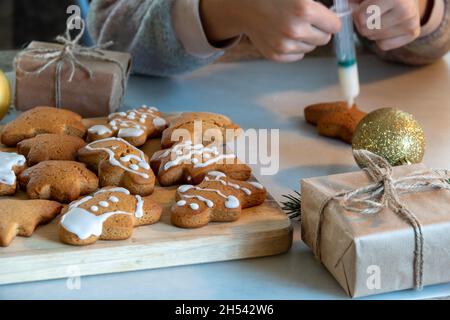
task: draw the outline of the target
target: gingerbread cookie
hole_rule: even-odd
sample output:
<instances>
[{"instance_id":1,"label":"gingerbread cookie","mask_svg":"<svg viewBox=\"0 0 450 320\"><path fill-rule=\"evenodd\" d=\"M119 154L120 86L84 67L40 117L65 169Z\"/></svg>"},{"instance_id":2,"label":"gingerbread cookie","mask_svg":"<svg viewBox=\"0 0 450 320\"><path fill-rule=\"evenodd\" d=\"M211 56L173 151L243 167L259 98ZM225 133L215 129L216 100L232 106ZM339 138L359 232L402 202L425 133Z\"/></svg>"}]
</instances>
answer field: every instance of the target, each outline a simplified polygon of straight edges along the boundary
<instances>
[{"instance_id":1,"label":"gingerbread cookie","mask_svg":"<svg viewBox=\"0 0 450 320\"><path fill-rule=\"evenodd\" d=\"M14 120L7 124L2 130L1 141L5 146L14 146L21 141L35 136L40 134L47 133L71 135L83 138L85 134L86 130L81 121L83 119L77 114L68 110L49 107L36 107L23 113Z\"/></svg>"},{"instance_id":2,"label":"gingerbread cookie","mask_svg":"<svg viewBox=\"0 0 450 320\"><path fill-rule=\"evenodd\" d=\"M158 180L161 186L169 186L184 183L197 184L201 182L208 171L220 171L226 173L228 177L239 180L248 180L251 175L251 168L245 164L239 162L235 154L224 152L214 145L206 146L202 144L193 144L191 140L174 145L172 148L159 151L154 154L151 159L150 164L153 170L157 175Z\"/></svg>"},{"instance_id":3,"label":"gingerbread cookie","mask_svg":"<svg viewBox=\"0 0 450 320\"><path fill-rule=\"evenodd\" d=\"M146 197L142 198L138 195L132 196L128 190L118 187L108 187L99 190L92 195L83 198L71 203L67 208L63 210L63 215L60 222L60 230L59 234L62 242L73 245L86 245L94 243L98 240L122 240L131 237L134 227L156 223L161 217L162 209L158 204Z\"/></svg>"},{"instance_id":4,"label":"gingerbread cookie","mask_svg":"<svg viewBox=\"0 0 450 320\"><path fill-rule=\"evenodd\" d=\"M169 122L169 127L163 132L162 136L161 145L163 149L168 148L177 143L183 141L200 141L204 144L212 143L211 138L213 136L223 139L217 143L219 145L223 144L230 135L227 136L226 131L230 130L232 139L240 133L237 130L241 128L232 122L229 118L223 115L205 112L186 112L188 113L183 113Z\"/></svg>"},{"instance_id":5,"label":"gingerbread cookie","mask_svg":"<svg viewBox=\"0 0 450 320\"><path fill-rule=\"evenodd\" d=\"M160 136L163 130L167 127L167 123L157 108L144 106L140 108L112 114L108 117L109 122L105 125L94 125L88 129L88 141L95 141L111 137L117 137L122 138L134 146L141 146L146 142L148 138Z\"/></svg>"},{"instance_id":6,"label":"gingerbread cookie","mask_svg":"<svg viewBox=\"0 0 450 320\"><path fill-rule=\"evenodd\" d=\"M4 152L0 152L0 196L12 195L15 194L17 187L17 181L16 176L24 170L26 166L26 160L24 156L14 153Z\"/></svg>"},{"instance_id":7,"label":"gingerbread cookie","mask_svg":"<svg viewBox=\"0 0 450 320\"><path fill-rule=\"evenodd\" d=\"M266 200L266 190L261 184L254 182L245 182L232 179L228 177L222 172L213 171L208 173L202 183L197 186L191 185L183 185L178 188L176 197L177 201L171 208L171 221L176 226L184 228L195 228L204 226L211 222L230 222L239 219L242 209L260 205Z\"/></svg>"},{"instance_id":8,"label":"gingerbread cookie","mask_svg":"<svg viewBox=\"0 0 450 320\"><path fill-rule=\"evenodd\" d=\"M70 160L75 161L77 156L77 151L87 144L81 138L74 136L55 134L42 134L32 138L21 141L17 144L18 152L26 157L28 166L32 166L40 162L50 160Z\"/></svg>"},{"instance_id":9,"label":"gingerbread cookie","mask_svg":"<svg viewBox=\"0 0 450 320\"><path fill-rule=\"evenodd\" d=\"M97 172L100 180L100 186L112 186L123 187L127 189L133 194L148 195L153 192L155 181L155 176L149 165L147 156L140 150L121 138L112 137L92 142L78 151L78 159L82 162L86 163L92 170Z\"/></svg>"},{"instance_id":10,"label":"gingerbread cookie","mask_svg":"<svg viewBox=\"0 0 450 320\"><path fill-rule=\"evenodd\" d=\"M27 191L29 198L34 199L49 199L61 202L70 202L78 198L82 195L90 193L97 189L98 185L98 178L94 173L88 170L84 164L73 161L58 161L52 160L50 161L45 161L23 171L19 176L19 182L21 187Z\"/></svg>"},{"instance_id":11,"label":"gingerbread cookie","mask_svg":"<svg viewBox=\"0 0 450 320\"><path fill-rule=\"evenodd\" d=\"M350 109L345 102L334 102L332 103L324 103L312 105L305 108L305 120L310 123L316 125L318 131L321 135L334 138L338 138L346 142L351 144L353 135L359 122L367 114L362 111L355 105Z\"/></svg>"},{"instance_id":12,"label":"gingerbread cookie","mask_svg":"<svg viewBox=\"0 0 450 320\"><path fill-rule=\"evenodd\" d=\"M0 246L7 247L17 235L27 237L31 236L35 229L38 225L48 223L60 213L61 206L58 202L45 200L28 200L6 199L0 199Z\"/></svg>"}]
</instances>

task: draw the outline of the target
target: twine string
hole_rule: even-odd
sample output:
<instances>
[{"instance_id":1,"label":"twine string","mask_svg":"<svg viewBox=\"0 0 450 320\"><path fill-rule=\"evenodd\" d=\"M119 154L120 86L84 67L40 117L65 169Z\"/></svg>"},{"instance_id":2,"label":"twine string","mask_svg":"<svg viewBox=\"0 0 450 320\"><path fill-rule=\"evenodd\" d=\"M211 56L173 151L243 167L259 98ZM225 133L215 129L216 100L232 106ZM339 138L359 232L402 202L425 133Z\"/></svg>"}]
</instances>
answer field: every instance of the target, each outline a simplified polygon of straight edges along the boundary
<instances>
[{"instance_id":1,"label":"twine string","mask_svg":"<svg viewBox=\"0 0 450 320\"><path fill-rule=\"evenodd\" d=\"M321 262L321 235L325 209L330 202L334 200L343 208L348 211L365 215L377 214L386 208L388 208L413 228L415 245L414 250L414 288L421 290L423 286L423 250L424 240L421 223L418 219L401 201L399 196L406 193L411 193L442 189L450 190L450 184L447 182L450 177L449 171L444 170L431 172L420 172L394 179L392 175L392 167L385 159L366 150L354 150L354 155L357 162L363 164L364 170L373 182L366 186L352 190L343 192L327 198L323 201L319 211L319 220L316 233L315 254Z\"/></svg>"},{"instance_id":2,"label":"twine string","mask_svg":"<svg viewBox=\"0 0 450 320\"><path fill-rule=\"evenodd\" d=\"M93 60L113 63L120 69L121 77L121 82L122 92L125 92L126 71L120 62L116 59L105 57L105 54L101 51L111 46L113 42L108 42L88 47L82 47L79 43L86 29L84 20L79 17L73 17L67 21L67 27L64 35L60 35L55 38L56 42L62 44L62 48L57 48L53 49L47 48L27 48L18 53L15 59L14 64L17 70L26 75L33 75L38 76L53 65L55 65L55 107L61 108L61 78L64 65L68 63L70 70L67 81L72 82L77 69L82 70L91 80L95 75L90 68L80 61L81 57ZM43 64L32 70L27 70L22 67L20 61L23 56L31 56L43 60ZM75 19L79 19L80 25L80 30L73 39L69 27Z\"/></svg>"}]
</instances>

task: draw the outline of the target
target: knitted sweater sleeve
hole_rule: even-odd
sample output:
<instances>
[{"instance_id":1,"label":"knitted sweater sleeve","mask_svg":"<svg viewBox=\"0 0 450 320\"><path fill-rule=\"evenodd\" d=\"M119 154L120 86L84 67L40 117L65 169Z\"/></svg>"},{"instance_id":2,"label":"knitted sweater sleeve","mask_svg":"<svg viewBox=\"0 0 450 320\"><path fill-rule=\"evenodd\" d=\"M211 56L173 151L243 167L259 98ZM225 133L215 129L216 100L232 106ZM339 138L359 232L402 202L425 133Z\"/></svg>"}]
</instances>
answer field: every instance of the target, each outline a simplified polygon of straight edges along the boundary
<instances>
[{"instance_id":1,"label":"knitted sweater sleeve","mask_svg":"<svg viewBox=\"0 0 450 320\"><path fill-rule=\"evenodd\" d=\"M160 76L170 76L194 70L212 62L221 56L224 52L220 51L207 57L195 56L186 51L175 33L172 20L172 7L175 0L94 0L91 4L88 20L89 31L96 42L101 43L113 41L112 49L130 52L133 58L133 73Z\"/></svg>"}]
</instances>

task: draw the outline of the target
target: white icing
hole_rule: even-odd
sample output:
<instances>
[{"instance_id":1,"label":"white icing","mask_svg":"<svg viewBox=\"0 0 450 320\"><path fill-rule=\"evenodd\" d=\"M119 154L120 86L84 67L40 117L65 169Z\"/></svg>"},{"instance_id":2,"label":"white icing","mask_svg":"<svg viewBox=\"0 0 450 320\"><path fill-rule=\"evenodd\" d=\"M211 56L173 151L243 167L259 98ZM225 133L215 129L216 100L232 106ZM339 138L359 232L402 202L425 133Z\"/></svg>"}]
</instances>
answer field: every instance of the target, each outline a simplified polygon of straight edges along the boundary
<instances>
[{"instance_id":1,"label":"white icing","mask_svg":"<svg viewBox=\"0 0 450 320\"><path fill-rule=\"evenodd\" d=\"M264 186L261 184L257 182L249 182L251 185L258 189L264 189Z\"/></svg>"},{"instance_id":2,"label":"white icing","mask_svg":"<svg viewBox=\"0 0 450 320\"><path fill-rule=\"evenodd\" d=\"M166 120L160 117L158 117L153 119L153 123L155 127L160 128L165 127L167 124Z\"/></svg>"},{"instance_id":3,"label":"white icing","mask_svg":"<svg viewBox=\"0 0 450 320\"><path fill-rule=\"evenodd\" d=\"M130 194L129 190L126 189L121 187L115 187L111 188L104 188L99 190L94 193L94 196L101 193L110 192L117 192L122 193L128 195Z\"/></svg>"},{"instance_id":4,"label":"white icing","mask_svg":"<svg viewBox=\"0 0 450 320\"><path fill-rule=\"evenodd\" d=\"M100 201L99 204L100 206L105 208L109 207L109 203L106 201Z\"/></svg>"},{"instance_id":5,"label":"white icing","mask_svg":"<svg viewBox=\"0 0 450 320\"><path fill-rule=\"evenodd\" d=\"M184 200L180 200L177 202L177 206L182 206L186 205L187 202Z\"/></svg>"},{"instance_id":6,"label":"white icing","mask_svg":"<svg viewBox=\"0 0 450 320\"><path fill-rule=\"evenodd\" d=\"M189 161L192 163L194 168L202 168L211 165L225 159L237 158L234 154L220 154L216 146L211 147L207 147L202 144L193 144L192 141L188 141L175 145L173 148L166 151L159 155L158 158L159 159L166 157L172 154L176 155L175 158L165 163L163 167L165 171L173 167ZM200 160L198 157L195 156L200 156ZM207 160L203 162L201 160Z\"/></svg>"},{"instance_id":7,"label":"white icing","mask_svg":"<svg viewBox=\"0 0 450 320\"><path fill-rule=\"evenodd\" d=\"M116 138L112 137L113 138L108 138L96 141L89 144L85 147L87 150L96 151L102 151L106 152L109 156L109 161L112 165L117 166L127 171L141 176L147 180L150 176L146 173L138 171L139 167L135 170L121 164L115 157L114 151L109 147L95 147L95 144L99 144L103 142L110 141L117 141L126 144L129 148L134 150L138 152L140 156L133 155L129 155L128 159L138 159L139 162L146 162L145 158L145 154L140 150L130 144L126 141L120 138Z\"/></svg>"},{"instance_id":8,"label":"white icing","mask_svg":"<svg viewBox=\"0 0 450 320\"><path fill-rule=\"evenodd\" d=\"M193 185L181 185L178 189L179 192L184 193L191 189L191 188L195 188L194 187Z\"/></svg>"},{"instance_id":9,"label":"white icing","mask_svg":"<svg viewBox=\"0 0 450 320\"><path fill-rule=\"evenodd\" d=\"M71 209L62 217L61 221L61 225L68 231L73 233L77 235L79 239L84 240L88 238L93 235L97 237L101 235L104 222L110 217L117 214L124 214L129 215L130 213L119 211L109 212L98 216L93 214L86 210L81 208L76 207Z\"/></svg>"},{"instance_id":10,"label":"white icing","mask_svg":"<svg viewBox=\"0 0 450 320\"><path fill-rule=\"evenodd\" d=\"M107 212L97 216L85 209L78 207L82 204L93 199L93 196L87 196L77 201L72 202L69 206L69 210L63 216L61 219L61 225L67 230L77 235L82 240L89 238L91 235L100 236L102 232L103 223L110 217L117 214L133 215L138 218L143 217L144 213L143 209L144 201L139 195L136 195L136 204L135 213L120 211ZM117 187L118 188L101 189L94 193L94 196L106 192L118 192L129 195L129 191L125 188ZM117 203L121 200L115 196L110 196L108 201L100 201L97 205L104 207L110 207L108 202ZM94 205L90 207L91 212L96 212L100 209Z\"/></svg>"},{"instance_id":11,"label":"white icing","mask_svg":"<svg viewBox=\"0 0 450 320\"><path fill-rule=\"evenodd\" d=\"M15 153L0 152L0 183L8 185L13 185L16 181L16 176L13 170L14 166L22 166L25 164L26 160L23 155L19 155Z\"/></svg>"},{"instance_id":12,"label":"white icing","mask_svg":"<svg viewBox=\"0 0 450 320\"><path fill-rule=\"evenodd\" d=\"M184 198L195 198L203 202L210 208L214 207L214 202L212 201L211 200L199 195L183 195Z\"/></svg>"},{"instance_id":13,"label":"white icing","mask_svg":"<svg viewBox=\"0 0 450 320\"><path fill-rule=\"evenodd\" d=\"M137 201L136 206L135 213L135 217L139 218L143 217L144 214L143 209L143 201L141 197L142 196L137 195L135 196Z\"/></svg>"},{"instance_id":14,"label":"white icing","mask_svg":"<svg viewBox=\"0 0 450 320\"><path fill-rule=\"evenodd\" d=\"M88 132L93 134L100 135L110 134L112 133L111 129L104 125L94 125L88 129Z\"/></svg>"},{"instance_id":15,"label":"white icing","mask_svg":"<svg viewBox=\"0 0 450 320\"><path fill-rule=\"evenodd\" d=\"M190 206L190 208L194 210L198 210L199 209L199 205L196 203L191 203Z\"/></svg>"},{"instance_id":16,"label":"white icing","mask_svg":"<svg viewBox=\"0 0 450 320\"><path fill-rule=\"evenodd\" d=\"M239 199L236 197L232 195L228 196L226 201L225 202L225 207L231 209L235 209L239 207L240 205Z\"/></svg>"},{"instance_id":17,"label":"white icing","mask_svg":"<svg viewBox=\"0 0 450 320\"><path fill-rule=\"evenodd\" d=\"M235 184L228 181L222 180L220 179L225 177L227 176L223 173L218 171L212 171L208 173L209 174L205 177L205 181L216 181L226 186L229 186L237 190L241 190L242 191L248 195L250 195L252 194L251 190L245 187L240 186L239 184ZM214 178L216 179L212 180L208 177L211 176L216 177Z\"/></svg>"},{"instance_id":18,"label":"white icing","mask_svg":"<svg viewBox=\"0 0 450 320\"><path fill-rule=\"evenodd\" d=\"M144 134L145 133L144 130L143 130L139 128L121 128L118 133L118 137L123 138L138 137Z\"/></svg>"},{"instance_id":19,"label":"white icing","mask_svg":"<svg viewBox=\"0 0 450 320\"><path fill-rule=\"evenodd\" d=\"M139 170L139 166L135 164L131 164L130 163L129 168L136 171Z\"/></svg>"}]
</instances>

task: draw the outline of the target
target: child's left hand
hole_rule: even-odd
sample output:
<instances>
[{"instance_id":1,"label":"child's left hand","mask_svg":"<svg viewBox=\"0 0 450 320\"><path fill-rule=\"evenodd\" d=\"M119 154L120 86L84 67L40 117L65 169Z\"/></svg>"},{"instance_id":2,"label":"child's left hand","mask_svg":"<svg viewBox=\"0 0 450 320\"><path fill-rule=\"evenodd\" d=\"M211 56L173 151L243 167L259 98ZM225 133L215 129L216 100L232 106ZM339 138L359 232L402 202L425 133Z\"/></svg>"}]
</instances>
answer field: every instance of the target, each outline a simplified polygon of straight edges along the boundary
<instances>
[{"instance_id":1,"label":"child's left hand","mask_svg":"<svg viewBox=\"0 0 450 320\"><path fill-rule=\"evenodd\" d=\"M358 4L354 12L354 19L357 29L361 35L376 42L380 48L385 51L395 49L403 46L413 41L419 37L421 31L420 20L420 10L416 0L351 0L351 2ZM370 30L367 22L372 13L367 12L369 7L375 5L381 9L381 28ZM423 2L428 0L419 0Z\"/></svg>"}]
</instances>

